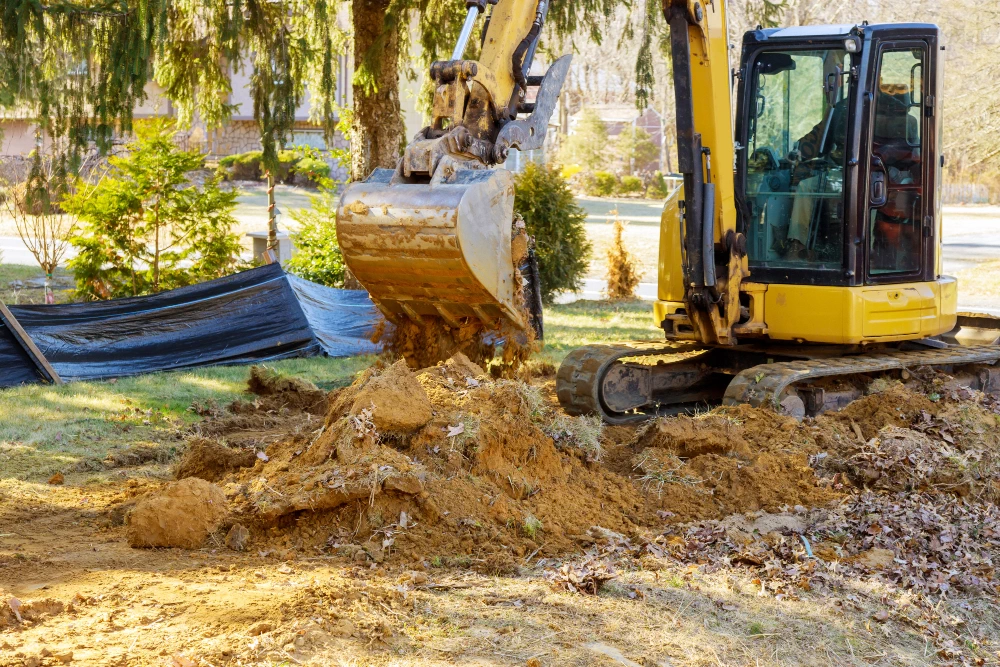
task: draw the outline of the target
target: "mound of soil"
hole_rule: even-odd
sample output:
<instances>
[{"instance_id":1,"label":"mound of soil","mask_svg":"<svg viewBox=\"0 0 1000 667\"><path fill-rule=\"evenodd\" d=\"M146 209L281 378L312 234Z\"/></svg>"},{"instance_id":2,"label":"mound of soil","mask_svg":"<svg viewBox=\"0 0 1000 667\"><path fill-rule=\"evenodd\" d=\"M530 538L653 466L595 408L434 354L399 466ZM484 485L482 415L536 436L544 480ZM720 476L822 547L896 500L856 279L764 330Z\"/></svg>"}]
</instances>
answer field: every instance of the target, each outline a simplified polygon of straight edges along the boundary
<instances>
[{"instance_id":1,"label":"mound of soil","mask_svg":"<svg viewBox=\"0 0 1000 667\"><path fill-rule=\"evenodd\" d=\"M175 479L179 480L190 477L196 477L211 482L217 481L230 472L239 468L252 467L257 459L255 452L251 450L234 449L219 441L202 438L195 438L189 441L185 451L174 470Z\"/></svg>"},{"instance_id":2,"label":"mound of soil","mask_svg":"<svg viewBox=\"0 0 1000 667\"><path fill-rule=\"evenodd\" d=\"M215 531L228 513L226 498L220 488L194 476L169 484L139 500L128 515L126 534L129 545L133 547L175 547L194 549L201 546L209 534Z\"/></svg>"},{"instance_id":3,"label":"mound of soil","mask_svg":"<svg viewBox=\"0 0 1000 667\"><path fill-rule=\"evenodd\" d=\"M598 461L585 440L601 427L591 419L566 417L543 397L538 389L520 381L492 379L462 354L415 374L403 363L371 369L333 399L324 426L314 434L285 438L267 447L268 461L231 473L224 488L235 512L273 547L341 552L379 561L389 552L417 561L441 554L465 554L475 566L498 572L515 559L534 554L549 555L575 549L594 525L629 535L670 522L722 517L732 512L800 504L822 504L838 496L815 476L807 459L817 448L808 428L789 418L743 406L702 417L660 420L642 430L610 430L621 442L605 437L606 460Z\"/></svg>"},{"instance_id":4,"label":"mound of soil","mask_svg":"<svg viewBox=\"0 0 1000 667\"><path fill-rule=\"evenodd\" d=\"M787 505L820 505L836 497L829 489L818 486L816 476L809 464L809 456L819 450L808 427L792 418L769 411L741 405L694 417L684 416L652 422L638 433L634 442L621 453L631 453L629 462L633 470L641 474L639 482L665 500L670 512L686 520L723 516L736 512L753 511Z\"/></svg>"},{"instance_id":5,"label":"mound of soil","mask_svg":"<svg viewBox=\"0 0 1000 667\"><path fill-rule=\"evenodd\" d=\"M817 420L829 424L851 425L856 424L865 440L876 437L881 430L887 426L906 427L924 412L935 413L938 409L927 397L912 390L900 383L893 383L884 391L866 396L851 403L839 412L826 413Z\"/></svg>"},{"instance_id":6,"label":"mound of soil","mask_svg":"<svg viewBox=\"0 0 1000 667\"><path fill-rule=\"evenodd\" d=\"M248 382L248 391L256 395L270 399L267 406L273 409L285 407L294 410L299 410L322 414L326 408L326 393L307 380L280 375L271 369L261 366L253 366L250 370Z\"/></svg>"},{"instance_id":7,"label":"mound of soil","mask_svg":"<svg viewBox=\"0 0 1000 667\"><path fill-rule=\"evenodd\" d=\"M466 356L459 354L414 374L406 363L376 365L361 374L353 385L332 394L324 422L290 419L269 428L266 457L230 471L220 481L236 518L251 530L256 548L342 554L352 559L380 561L390 556L414 562L449 556L489 572L501 572L530 557L561 554L591 542L594 527L633 537L653 534L671 524L720 519L740 513L826 506L854 488L927 489L959 494L994 492L972 477L995 459L980 446L991 431L991 413L972 421L967 410L949 420L943 407L898 384L858 400L845 411L802 421L743 404L692 417L661 418L639 427L604 428L592 418L568 417L539 388L519 381L492 378ZM974 433L978 445L949 451L938 446L946 433ZM918 454L908 452L912 442L924 443ZM259 413L250 411L238 415L248 419Z\"/></svg>"},{"instance_id":8,"label":"mound of soil","mask_svg":"<svg viewBox=\"0 0 1000 667\"><path fill-rule=\"evenodd\" d=\"M381 432L405 434L415 431L426 424L432 417L432 406L423 388L409 370L406 361L400 360L381 373L372 377L355 393L351 413L371 421L372 425Z\"/></svg>"}]
</instances>

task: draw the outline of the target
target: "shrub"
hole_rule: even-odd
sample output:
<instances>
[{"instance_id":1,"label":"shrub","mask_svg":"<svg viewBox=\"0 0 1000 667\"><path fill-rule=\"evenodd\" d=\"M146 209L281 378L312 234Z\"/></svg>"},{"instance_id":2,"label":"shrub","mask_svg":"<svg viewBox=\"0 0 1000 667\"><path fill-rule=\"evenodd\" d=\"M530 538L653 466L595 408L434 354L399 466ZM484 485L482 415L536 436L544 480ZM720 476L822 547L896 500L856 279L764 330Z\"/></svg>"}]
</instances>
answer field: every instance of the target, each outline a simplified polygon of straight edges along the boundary
<instances>
[{"instance_id":1,"label":"shrub","mask_svg":"<svg viewBox=\"0 0 1000 667\"><path fill-rule=\"evenodd\" d=\"M613 238L612 243L607 252L607 295L610 301L635 299L635 290L640 281L640 275L635 257L625 248L623 239L624 223L616 217L613 229Z\"/></svg>"},{"instance_id":2,"label":"shrub","mask_svg":"<svg viewBox=\"0 0 1000 667\"><path fill-rule=\"evenodd\" d=\"M342 254L336 237L336 199L331 191L325 189L321 194L310 197L312 205L310 209L296 209L291 212L291 216L299 225L299 230L291 235L296 249L295 254L285 264L285 268L291 273L316 283L339 288L344 286L345 266Z\"/></svg>"},{"instance_id":3,"label":"shrub","mask_svg":"<svg viewBox=\"0 0 1000 667\"><path fill-rule=\"evenodd\" d=\"M642 179L636 176L626 175L621 178L618 189L618 193L625 195L642 193L643 185Z\"/></svg>"},{"instance_id":4,"label":"shrub","mask_svg":"<svg viewBox=\"0 0 1000 667\"><path fill-rule=\"evenodd\" d=\"M290 150L282 150L278 152L279 166L277 173L274 174L276 182L292 184L295 174L295 167L297 163L302 157L302 153L299 150L294 149Z\"/></svg>"},{"instance_id":5,"label":"shrub","mask_svg":"<svg viewBox=\"0 0 1000 667\"><path fill-rule=\"evenodd\" d=\"M186 174L204 167L204 156L196 152L179 151L173 141L174 132L169 124L160 121L136 126L137 139L128 145L126 155L109 157L110 173L95 185L86 187L64 200L63 208L81 221L83 229L70 241L78 250L78 255L68 263L75 275L78 297L96 299L148 294L220 277L241 269L239 235L232 233L237 192L220 190L217 175L206 180L201 187L193 186Z\"/></svg>"},{"instance_id":6,"label":"shrub","mask_svg":"<svg viewBox=\"0 0 1000 667\"><path fill-rule=\"evenodd\" d=\"M515 177L515 212L523 217L529 234L534 237L539 266L542 301L550 305L558 292L579 289L588 269L592 247L585 230L586 213L577 205L566 181L557 170L530 162L523 172Z\"/></svg>"},{"instance_id":7,"label":"shrub","mask_svg":"<svg viewBox=\"0 0 1000 667\"><path fill-rule=\"evenodd\" d=\"M219 160L220 167L224 170L227 180L259 181L265 178L261 163L262 157L262 151L250 151L244 153L227 156ZM281 150L278 154L280 166L275 178L276 182L290 183L294 177L296 163L303 157L299 150Z\"/></svg>"},{"instance_id":8,"label":"shrub","mask_svg":"<svg viewBox=\"0 0 1000 667\"><path fill-rule=\"evenodd\" d=\"M254 181L262 179L260 168L262 156L262 151L249 151L249 152L238 154L228 156L220 160L219 164L225 171L227 180L237 180Z\"/></svg>"},{"instance_id":9,"label":"shrub","mask_svg":"<svg viewBox=\"0 0 1000 667\"><path fill-rule=\"evenodd\" d=\"M591 196L606 197L612 196L617 191L619 186L617 177L613 174L608 172L600 171L592 174L592 178L585 180L585 193Z\"/></svg>"},{"instance_id":10,"label":"shrub","mask_svg":"<svg viewBox=\"0 0 1000 667\"><path fill-rule=\"evenodd\" d=\"M654 199L664 199L669 195L667 183L662 172L656 171L651 180L646 192L646 197Z\"/></svg>"},{"instance_id":11,"label":"shrub","mask_svg":"<svg viewBox=\"0 0 1000 667\"><path fill-rule=\"evenodd\" d=\"M329 164L323 160L312 156L307 155L296 162L294 169L296 180L305 180L319 186L329 180L331 171Z\"/></svg>"}]
</instances>

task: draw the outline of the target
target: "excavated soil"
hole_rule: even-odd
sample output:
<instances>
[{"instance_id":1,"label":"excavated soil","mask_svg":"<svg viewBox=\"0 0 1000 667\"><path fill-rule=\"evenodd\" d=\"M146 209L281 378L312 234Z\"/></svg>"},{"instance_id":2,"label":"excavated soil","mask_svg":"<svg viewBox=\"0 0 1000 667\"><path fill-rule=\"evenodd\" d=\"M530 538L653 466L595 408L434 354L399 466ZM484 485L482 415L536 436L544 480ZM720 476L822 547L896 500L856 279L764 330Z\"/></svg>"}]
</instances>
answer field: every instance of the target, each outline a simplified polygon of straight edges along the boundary
<instances>
[{"instance_id":1,"label":"excavated soil","mask_svg":"<svg viewBox=\"0 0 1000 667\"><path fill-rule=\"evenodd\" d=\"M408 563L456 557L481 570L500 573L526 558L566 553L594 540L587 533L595 525L625 535L637 535L672 524L725 517L740 513L827 505L854 488L932 488L955 493L994 494L994 488L951 462L959 459L929 444L911 457L879 454L900 451L900 442L931 442L923 431L941 427L945 406L896 382L855 402L846 410L802 422L762 409L741 405L691 417L662 418L639 427L602 428L593 418L568 418L556 407L551 386L494 378L460 352L446 362L415 372L405 362L380 363L361 374L353 385L330 394L325 419L306 421L294 410L284 418L293 426L280 434L280 422L267 428L268 438L250 467L231 468L215 479L226 495L233 518L248 526L255 548L289 553L338 554L361 561L394 558ZM209 419L201 429L229 442L235 416L249 419L259 414L251 411ZM946 427L978 430L977 444L991 437L992 415L984 414L978 426ZM993 455L971 450L958 454L992 466ZM242 421L232 432L248 437Z\"/></svg>"},{"instance_id":2,"label":"excavated soil","mask_svg":"<svg viewBox=\"0 0 1000 667\"><path fill-rule=\"evenodd\" d=\"M216 481L232 471L240 468L251 467L257 459L254 451L250 450L231 448L222 442L200 438L194 438L188 442L186 450L175 467L174 474L178 480L190 477L197 477L210 482Z\"/></svg>"},{"instance_id":3,"label":"excavated soil","mask_svg":"<svg viewBox=\"0 0 1000 667\"><path fill-rule=\"evenodd\" d=\"M701 415L659 419L637 427L604 427L594 418L565 416L555 403L550 379L531 384L496 378L459 352L443 363L414 372L405 361L377 364L361 374L354 384L315 401L289 401L285 395L312 395L295 382L256 371L250 378L266 401L238 403L206 420L198 429L212 439L194 437L174 471L178 479L193 476L216 482L224 492L231 515L218 527L215 542L225 544L225 533L236 521L246 526L255 548L265 552L339 555L362 561L424 562L453 558L486 572L501 572L526 559L572 552L593 541L594 526L635 537L670 525L753 512L827 506L855 489L934 491L993 499L1000 496L996 483L1000 446L994 414L977 403L936 402L899 382L887 383L842 411L803 421L745 405L723 408ZM318 403L327 407L324 418L315 418ZM261 377L278 390L260 389Z\"/></svg>"}]
</instances>

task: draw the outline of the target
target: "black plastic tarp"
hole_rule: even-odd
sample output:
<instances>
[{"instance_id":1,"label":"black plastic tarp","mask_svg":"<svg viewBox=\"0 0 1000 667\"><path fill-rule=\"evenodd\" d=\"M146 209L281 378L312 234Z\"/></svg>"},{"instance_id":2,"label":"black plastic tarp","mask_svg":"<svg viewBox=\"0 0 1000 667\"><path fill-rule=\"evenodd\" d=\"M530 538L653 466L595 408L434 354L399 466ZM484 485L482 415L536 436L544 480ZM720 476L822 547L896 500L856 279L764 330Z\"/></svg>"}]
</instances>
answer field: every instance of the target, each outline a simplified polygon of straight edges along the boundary
<instances>
[{"instance_id":1,"label":"black plastic tarp","mask_svg":"<svg viewBox=\"0 0 1000 667\"><path fill-rule=\"evenodd\" d=\"M10 307L10 311L64 380L98 379L215 364L236 364L324 354L343 356L373 352L375 346L367 339L378 316L366 293L331 289L285 274L279 265L272 264L197 285L148 296L98 302ZM39 380L39 374L9 331L0 325L0 388Z\"/></svg>"}]
</instances>

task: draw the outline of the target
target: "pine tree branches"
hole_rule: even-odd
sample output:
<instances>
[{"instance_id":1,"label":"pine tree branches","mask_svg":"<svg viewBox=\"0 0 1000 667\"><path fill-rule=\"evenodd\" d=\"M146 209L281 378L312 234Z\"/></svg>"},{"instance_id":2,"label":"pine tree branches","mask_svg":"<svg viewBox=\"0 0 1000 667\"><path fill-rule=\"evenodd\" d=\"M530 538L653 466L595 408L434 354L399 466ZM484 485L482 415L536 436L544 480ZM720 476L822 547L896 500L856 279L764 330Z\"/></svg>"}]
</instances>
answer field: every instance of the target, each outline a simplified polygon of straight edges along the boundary
<instances>
[{"instance_id":1,"label":"pine tree branches","mask_svg":"<svg viewBox=\"0 0 1000 667\"><path fill-rule=\"evenodd\" d=\"M133 109L147 98L143 87L154 77L174 104L182 126L198 118L210 128L219 126L235 111L229 101L232 73L248 68L254 117L260 125L265 166L277 167L277 151L290 136L308 83L312 101L311 118L323 127L330 142L336 127L336 59L347 38L337 26L337 0L119 0L111 2L58 1L43 5L39 0L6 0L0 10L0 109L36 122L41 133L67 140L70 166L78 164L81 151L91 143L105 153L115 137L132 133Z\"/></svg>"}]
</instances>

